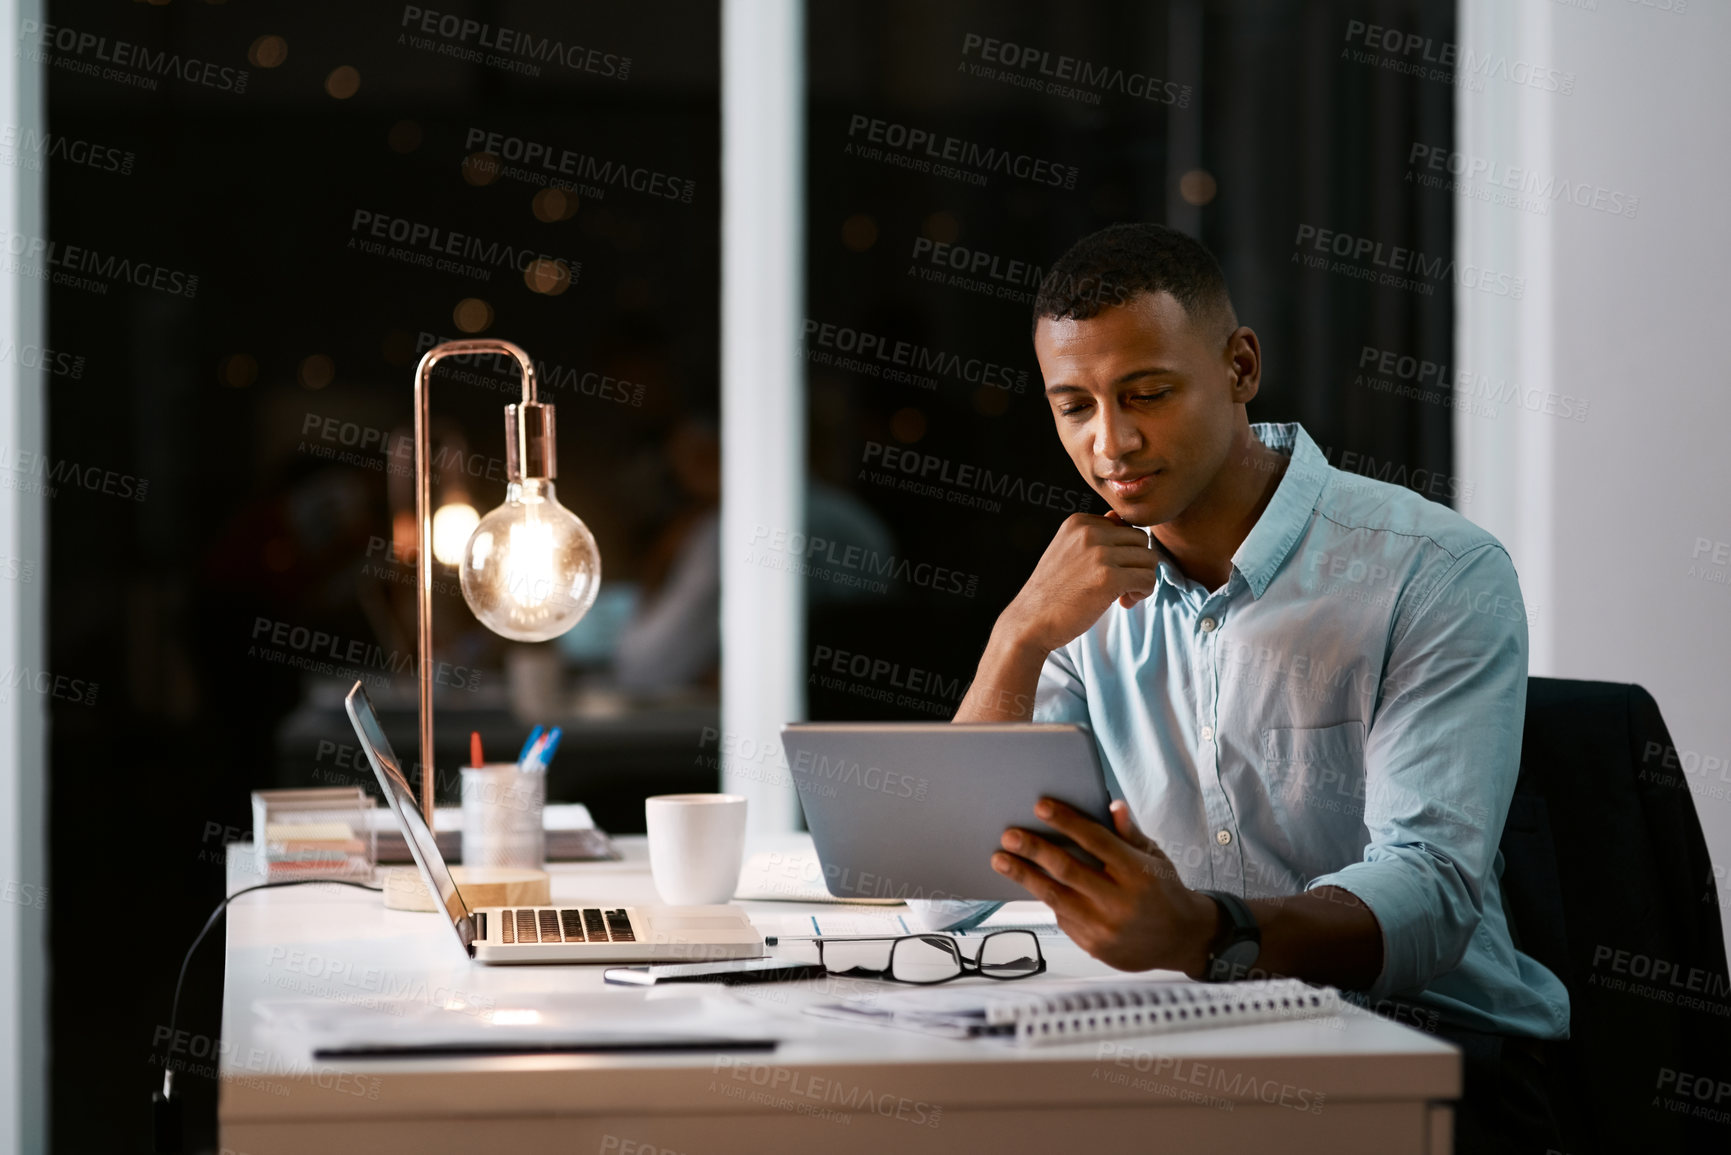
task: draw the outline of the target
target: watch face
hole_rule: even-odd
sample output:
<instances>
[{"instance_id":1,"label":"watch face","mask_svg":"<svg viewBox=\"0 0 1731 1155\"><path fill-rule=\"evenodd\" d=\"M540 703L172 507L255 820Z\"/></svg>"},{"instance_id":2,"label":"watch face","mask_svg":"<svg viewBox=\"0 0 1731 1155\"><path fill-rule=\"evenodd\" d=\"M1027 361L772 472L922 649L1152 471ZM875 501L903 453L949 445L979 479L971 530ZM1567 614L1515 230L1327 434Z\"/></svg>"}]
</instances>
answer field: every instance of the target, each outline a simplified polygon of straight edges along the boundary
<instances>
[{"instance_id":1,"label":"watch face","mask_svg":"<svg viewBox=\"0 0 1731 1155\"><path fill-rule=\"evenodd\" d=\"M1206 976L1210 982L1231 982L1249 978L1259 951L1258 943L1240 942L1215 955L1210 961Z\"/></svg>"},{"instance_id":2,"label":"watch face","mask_svg":"<svg viewBox=\"0 0 1731 1155\"><path fill-rule=\"evenodd\" d=\"M1259 943L1247 940L1235 943L1228 947L1217 956L1235 966L1249 966L1255 961L1259 954Z\"/></svg>"},{"instance_id":3,"label":"watch face","mask_svg":"<svg viewBox=\"0 0 1731 1155\"><path fill-rule=\"evenodd\" d=\"M1216 981L1243 978L1260 954L1260 938L1253 917L1242 901L1227 895L1208 892L1222 908L1224 927L1221 936L1232 940L1225 946L1210 953L1210 970Z\"/></svg>"}]
</instances>

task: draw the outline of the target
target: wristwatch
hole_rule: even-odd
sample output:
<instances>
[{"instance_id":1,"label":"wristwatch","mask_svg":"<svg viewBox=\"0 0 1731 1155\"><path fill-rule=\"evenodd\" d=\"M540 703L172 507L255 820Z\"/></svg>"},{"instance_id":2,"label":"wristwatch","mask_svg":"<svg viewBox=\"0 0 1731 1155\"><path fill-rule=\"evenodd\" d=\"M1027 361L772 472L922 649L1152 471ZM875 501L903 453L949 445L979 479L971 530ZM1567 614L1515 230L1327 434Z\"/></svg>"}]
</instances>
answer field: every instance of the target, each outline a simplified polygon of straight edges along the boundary
<instances>
[{"instance_id":1,"label":"wristwatch","mask_svg":"<svg viewBox=\"0 0 1731 1155\"><path fill-rule=\"evenodd\" d=\"M1260 952L1260 930L1254 915L1244 900L1228 892L1202 889L1201 894L1207 895L1222 907L1221 929L1210 945L1203 976L1205 981L1218 982L1247 977Z\"/></svg>"}]
</instances>

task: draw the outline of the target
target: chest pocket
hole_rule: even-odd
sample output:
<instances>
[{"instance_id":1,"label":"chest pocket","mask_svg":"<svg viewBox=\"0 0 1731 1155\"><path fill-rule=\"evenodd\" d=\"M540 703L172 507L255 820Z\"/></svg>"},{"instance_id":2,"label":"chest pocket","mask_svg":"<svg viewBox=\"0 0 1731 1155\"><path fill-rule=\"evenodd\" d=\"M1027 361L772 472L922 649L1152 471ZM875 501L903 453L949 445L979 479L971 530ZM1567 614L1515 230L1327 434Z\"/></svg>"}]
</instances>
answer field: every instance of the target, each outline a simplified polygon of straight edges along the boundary
<instances>
[{"instance_id":1,"label":"chest pocket","mask_svg":"<svg viewBox=\"0 0 1731 1155\"><path fill-rule=\"evenodd\" d=\"M1326 727L1273 729L1264 732L1263 768L1276 821L1297 859L1293 865L1311 876L1331 872L1360 859L1369 839L1363 820L1365 796L1364 731L1362 723L1356 721Z\"/></svg>"}]
</instances>

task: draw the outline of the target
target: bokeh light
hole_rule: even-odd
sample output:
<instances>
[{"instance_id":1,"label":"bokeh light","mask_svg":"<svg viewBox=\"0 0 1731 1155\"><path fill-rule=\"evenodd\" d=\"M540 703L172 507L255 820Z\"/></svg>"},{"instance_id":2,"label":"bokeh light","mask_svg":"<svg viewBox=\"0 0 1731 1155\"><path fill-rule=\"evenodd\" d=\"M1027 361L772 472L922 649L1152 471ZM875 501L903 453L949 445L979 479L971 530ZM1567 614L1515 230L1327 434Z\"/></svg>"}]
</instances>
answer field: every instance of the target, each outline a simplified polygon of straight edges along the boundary
<instances>
[{"instance_id":1,"label":"bokeh light","mask_svg":"<svg viewBox=\"0 0 1731 1155\"><path fill-rule=\"evenodd\" d=\"M437 508L432 519L433 551L435 559L443 565L454 566L461 562L467 542L479 521L479 516L475 508L465 503L451 503Z\"/></svg>"},{"instance_id":2,"label":"bokeh light","mask_svg":"<svg viewBox=\"0 0 1731 1155\"><path fill-rule=\"evenodd\" d=\"M477 298L464 298L454 307L452 316L454 325L463 333L474 334L485 332L492 325L494 318L494 310L487 301Z\"/></svg>"},{"instance_id":3,"label":"bokeh light","mask_svg":"<svg viewBox=\"0 0 1731 1155\"><path fill-rule=\"evenodd\" d=\"M923 227L924 235L935 242L952 245L960 235L960 227L957 218L947 211L939 210L928 215L925 219Z\"/></svg>"},{"instance_id":4,"label":"bokeh light","mask_svg":"<svg viewBox=\"0 0 1731 1155\"><path fill-rule=\"evenodd\" d=\"M917 442L924 436L927 428L927 421L924 413L916 408L906 407L893 414L890 421L891 434L900 442L910 444Z\"/></svg>"},{"instance_id":5,"label":"bokeh light","mask_svg":"<svg viewBox=\"0 0 1731 1155\"><path fill-rule=\"evenodd\" d=\"M256 67L266 69L278 67L286 61L288 53L287 41L282 37L273 33L258 37L249 47L247 57L250 63Z\"/></svg>"},{"instance_id":6,"label":"bokeh light","mask_svg":"<svg viewBox=\"0 0 1731 1155\"><path fill-rule=\"evenodd\" d=\"M334 378L335 371L334 362L329 356L322 354L314 354L308 356L301 361L298 372L298 380L303 387L314 390L322 389L329 385Z\"/></svg>"},{"instance_id":7,"label":"bokeh light","mask_svg":"<svg viewBox=\"0 0 1731 1155\"><path fill-rule=\"evenodd\" d=\"M326 78L325 87L326 93L338 100L345 100L355 95L360 86L360 74L353 66L343 65L333 70Z\"/></svg>"},{"instance_id":8,"label":"bokeh light","mask_svg":"<svg viewBox=\"0 0 1731 1155\"><path fill-rule=\"evenodd\" d=\"M250 354L236 353L224 359L219 365L218 376L222 384L234 388L245 388L256 380L258 373L258 366L256 361Z\"/></svg>"},{"instance_id":9,"label":"bokeh light","mask_svg":"<svg viewBox=\"0 0 1731 1155\"><path fill-rule=\"evenodd\" d=\"M462 163L462 174L465 181L473 186L484 186L492 183L500 174L502 165L499 156L490 153L476 152L465 157Z\"/></svg>"},{"instance_id":10,"label":"bokeh light","mask_svg":"<svg viewBox=\"0 0 1731 1155\"><path fill-rule=\"evenodd\" d=\"M525 283L532 291L549 296L558 296L569 288L572 280L570 267L563 261L541 258L530 263L525 270Z\"/></svg>"},{"instance_id":11,"label":"bokeh light","mask_svg":"<svg viewBox=\"0 0 1731 1155\"><path fill-rule=\"evenodd\" d=\"M532 203L532 211L537 219L546 223L552 223L568 219L578 211L578 199L575 193L555 188L545 188L536 193Z\"/></svg>"},{"instance_id":12,"label":"bokeh light","mask_svg":"<svg viewBox=\"0 0 1731 1155\"><path fill-rule=\"evenodd\" d=\"M844 246L855 252L865 252L875 244L878 236L878 228L874 218L865 214L854 214L842 224L841 239Z\"/></svg>"},{"instance_id":13,"label":"bokeh light","mask_svg":"<svg viewBox=\"0 0 1731 1155\"><path fill-rule=\"evenodd\" d=\"M1197 169L1186 172L1181 178L1179 184L1179 191L1182 198L1191 205L1200 206L1208 204L1215 198L1217 191L1217 183L1213 175L1204 170Z\"/></svg>"}]
</instances>

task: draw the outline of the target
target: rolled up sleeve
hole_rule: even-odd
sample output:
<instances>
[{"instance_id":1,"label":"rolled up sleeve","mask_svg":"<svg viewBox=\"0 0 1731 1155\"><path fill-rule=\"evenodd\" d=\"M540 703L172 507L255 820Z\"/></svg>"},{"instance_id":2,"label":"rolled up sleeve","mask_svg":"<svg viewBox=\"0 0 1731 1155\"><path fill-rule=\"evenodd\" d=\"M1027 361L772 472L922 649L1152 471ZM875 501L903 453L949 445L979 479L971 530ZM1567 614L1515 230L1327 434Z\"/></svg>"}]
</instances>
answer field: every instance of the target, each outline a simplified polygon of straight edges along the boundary
<instances>
[{"instance_id":1,"label":"rolled up sleeve","mask_svg":"<svg viewBox=\"0 0 1731 1155\"><path fill-rule=\"evenodd\" d=\"M1364 823L1370 839L1361 860L1307 882L1306 891L1331 885L1349 891L1366 904L1381 924L1384 968L1367 993L1372 1000L1416 992L1460 964L1483 914L1484 881L1491 870L1519 770L1528 670L1527 619L1512 561L1500 546L1486 543L1454 559L1433 584L1410 586L1413 609L1398 612L1389 657L1366 742Z\"/></svg>"},{"instance_id":2,"label":"rolled up sleeve","mask_svg":"<svg viewBox=\"0 0 1731 1155\"><path fill-rule=\"evenodd\" d=\"M1037 683L1032 721L1044 723L1087 723L1090 719L1084 683L1066 646L1050 653L1043 666Z\"/></svg>"}]
</instances>

